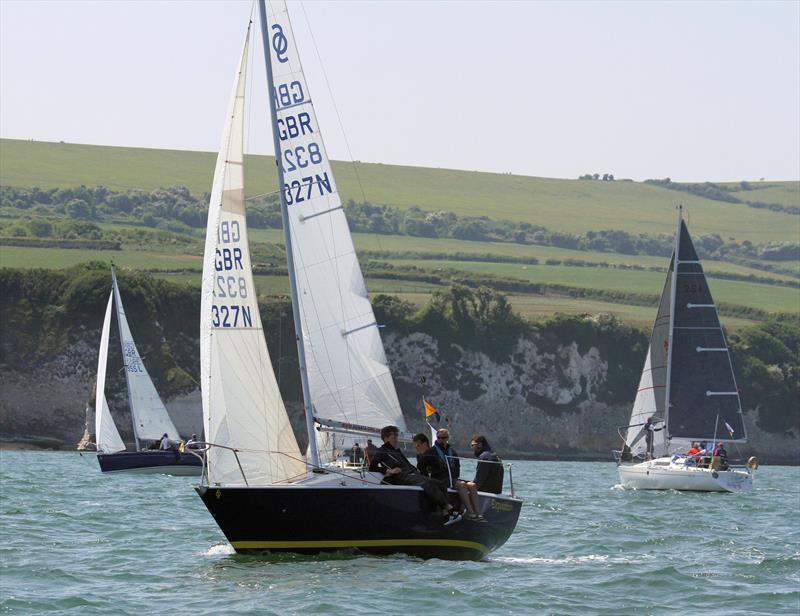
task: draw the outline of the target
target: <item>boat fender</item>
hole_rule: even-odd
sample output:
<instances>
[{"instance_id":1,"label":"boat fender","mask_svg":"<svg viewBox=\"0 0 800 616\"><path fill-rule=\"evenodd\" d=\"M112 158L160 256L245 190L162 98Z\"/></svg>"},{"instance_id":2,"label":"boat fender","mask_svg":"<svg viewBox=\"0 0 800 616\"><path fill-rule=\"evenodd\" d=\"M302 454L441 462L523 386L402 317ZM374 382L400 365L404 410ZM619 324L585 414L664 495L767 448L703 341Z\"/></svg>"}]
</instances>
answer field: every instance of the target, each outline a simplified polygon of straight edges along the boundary
<instances>
[{"instance_id":1,"label":"boat fender","mask_svg":"<svg viewBox=\"0 0 800 616\"><path fill-rule=\"evenodd\" d=\"M748 460L746 465L749 470L757 470L759 467L759 461L757 457L753 456L751 456Z\"/></svg>"},{"instance_id":2,"label":"boat fender","mask_svg":"<svg viewBox=\"0 0 800 616\"><path fill-rule=\"evenodd\" d=\"M719 477L719 473L717 471L713 471L712 473L712 477L715 479L717 479Z\"/></svg>"}]
</instances>

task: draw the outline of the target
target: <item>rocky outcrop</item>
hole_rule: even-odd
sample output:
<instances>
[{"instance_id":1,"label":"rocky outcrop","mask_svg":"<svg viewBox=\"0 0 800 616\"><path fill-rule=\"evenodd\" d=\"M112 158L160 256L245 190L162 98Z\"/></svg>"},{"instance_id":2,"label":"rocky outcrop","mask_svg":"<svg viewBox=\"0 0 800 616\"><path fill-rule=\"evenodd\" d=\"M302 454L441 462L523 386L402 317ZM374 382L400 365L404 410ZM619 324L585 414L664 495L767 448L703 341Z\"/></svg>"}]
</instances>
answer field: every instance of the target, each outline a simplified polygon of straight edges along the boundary
<instances>
[{"instance_id":1,"label":"rocky outcrop","mask_svg":"<svg viewBox=\"0 0 800 616\"><path fill-rule=\"evenodd\" d=\"M441 410L451 428L454 445L466 455L468 438L475 432L483 433L506 458L515 456L572 459L610 459L610 451L621 444L615 426L626 425L631 401L612 401L606 397L609 363L597 346L582 348L575 340L557 344L551 337L537 333L517 340L506 362L493 359L484 353L449 343L440 349L440 341L426 333L414 332L405 334L393 333L386 337L386 351L410 429L423 430L421 397L425 396ZM66 346L63 352L34 371L17 372L6 361L0 395L0 439L74 448L84 431L86 404L93 399L98 332L86 329ZM758 428L756 409L747 413L747 426L751 440L743 454L757 454L765 461L793 461L800 455L800 442L790 434L772 434ZM181 434L202 433L201 403L198 389L172 397L166 404ZM119 369L110 374L107 392L114 417L124 439L132 440L124 383ZM301 446L306 445L301 403L289 400L287 406Z\"/></svg>"}]
</instances>

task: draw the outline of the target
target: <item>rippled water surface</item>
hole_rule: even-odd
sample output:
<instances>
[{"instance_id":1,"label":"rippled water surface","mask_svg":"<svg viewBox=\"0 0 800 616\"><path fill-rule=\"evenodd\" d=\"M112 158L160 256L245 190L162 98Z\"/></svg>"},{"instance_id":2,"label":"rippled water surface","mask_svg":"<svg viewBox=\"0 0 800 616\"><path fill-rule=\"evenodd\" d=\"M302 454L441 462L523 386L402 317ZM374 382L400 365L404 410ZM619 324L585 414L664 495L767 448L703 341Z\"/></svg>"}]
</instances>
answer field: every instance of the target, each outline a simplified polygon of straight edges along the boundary
<instances>
[{"instance_id":1,"label":"rippled water surface","mask_svg":"<svg viewBox=\"0 0 800 616\"><path fill-rule=\"evenodd\" d=\"M612 488L619 478L612 463L518 462L514 464L515 488L525 501L518 527L507 544L483 562L424 561L407 557L338 556L320 559L287 556L267 558L236 556L192 489L195 479L163 476L102 476L93 457L74 453L0 452L0 567L0 613L144 614L174 612L186 614L366 614L525 613L558 614L660 614L701 612L707 614L800 614L800 468L761 467L754 493L739 495L625 491Z\"/></svg>"}]
</instances>

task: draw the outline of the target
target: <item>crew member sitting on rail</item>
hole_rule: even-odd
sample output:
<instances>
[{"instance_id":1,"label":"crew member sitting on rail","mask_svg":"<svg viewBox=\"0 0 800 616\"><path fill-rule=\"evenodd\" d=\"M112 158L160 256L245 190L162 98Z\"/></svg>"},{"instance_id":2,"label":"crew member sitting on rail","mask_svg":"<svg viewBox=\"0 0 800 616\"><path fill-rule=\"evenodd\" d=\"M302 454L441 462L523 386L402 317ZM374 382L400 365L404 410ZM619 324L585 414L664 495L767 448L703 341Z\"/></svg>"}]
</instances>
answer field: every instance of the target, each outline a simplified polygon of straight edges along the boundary
<instances>
[{"instance_id":1,"label":"crew member sitting on rail","mask_svg":"<svg viewBox=\"0 0 800 616\"><path fill-rule=\"evenodd\" d=\"M469 510L475 513L466 515L472 519L484 520L480 512L480 504L477 491L488 492L498 494L502 492L504 471L500 459L491 449L485 436L476 434L472 438L470 443L473 453L478 460L475 477L472 482L458 481L458 488L463 500L469 501Z\"/></svg>"},{"instance_id":2,"label":"crew member sitting on rail","mask_svg":"<svg viewBox=\"0 0 800 616\"><path fill-rule=\"evenodd\" d=\"M414 467L397 447L400 429L392 425L381 428L382 447L378 448L370 463L369 471L384 473L386 483L401 485L414 485L422 487L425 495L432 503L441 508L446 518L443 525L448 525L461 521L461 514L454 509L447 499L446 491L441 484L432 478L423 475Z\"/></svg>"}]
</instances>

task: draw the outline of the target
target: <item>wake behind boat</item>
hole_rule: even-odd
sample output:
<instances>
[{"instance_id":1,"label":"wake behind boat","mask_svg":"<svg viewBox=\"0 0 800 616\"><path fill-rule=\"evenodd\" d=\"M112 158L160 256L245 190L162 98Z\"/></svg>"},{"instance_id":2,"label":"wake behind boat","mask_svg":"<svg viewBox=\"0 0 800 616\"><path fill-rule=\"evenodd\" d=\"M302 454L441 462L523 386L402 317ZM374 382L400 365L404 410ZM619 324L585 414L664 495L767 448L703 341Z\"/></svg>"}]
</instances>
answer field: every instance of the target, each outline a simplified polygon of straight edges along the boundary
<instances>
[{"instance_id":1,"label":"wake behind boat","mask_svg":"<svg viewBox=\"0 0 800 616\"><path fill-rule=\"evenodd\" d=\"M679 208L675 246L662 293L639 386L621 451L616 452L621 486L638 489L736 492L747 491L753 488L752 470L759 465L752 457L745 468L733 468L727 464L727 455L715 455L722 440L736 445L747 442L739 394L726 341L702 266ZM678 453L679 449L686 452L692 442L706 442L706 450L688 455Z\"/></svg>"},{"instance_id":2,"label":"wake behind boat","mask_svg":"<svg viewBox=\"0 0 800 616\"><path fill-rule=\"evenodd\" d=\"M236 552L290 552L311 553L344 550L384 553L401 552L423 557L477 560L503 544L514 529L522 502L513 496L480 493L480 508L486 522L465 521L445 527L443 517L418 486L385 484L383 475L360 468L338 468L321 459L320 450L333 451L331 435L372 436L389 424L408 434L379 333L297 51L284 0L259 1L280 197L309 446L305 457L300 452L273 373L260 318L253 279L246 221L243 174L244 106L250 26L242 50L216 167L210 202L203 274L201 317L201 377L204 419L208 445L204 481L196 490Z\"/></svg>"},{"instance_id":3,"label":"wake behind boat","mask_svg":"<svg viewBox=\"0 0 800 616\"><path fill-rule=\"evenodd\" d=\"M98 462L102 472L121 472L154 473L199 476L203 467L201 456L178 450L180 437L161 400L139 354L127 322L117 282L115 269L112 264L112 290L108 300L102 331L98 362L95 408L95 434ZM112 306L116 306L116 310L133 431L137 451L127 451L112 417L105 395L105 386ZM142 449L141 441L160 442L165 437L174 444L175 449Z\"/></svg>"}]
</instances>

